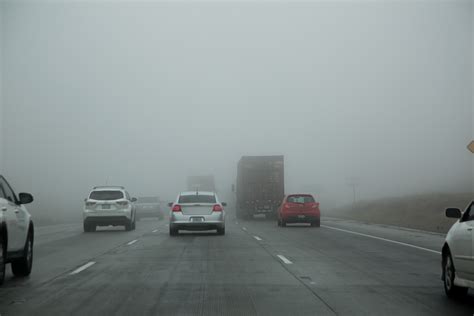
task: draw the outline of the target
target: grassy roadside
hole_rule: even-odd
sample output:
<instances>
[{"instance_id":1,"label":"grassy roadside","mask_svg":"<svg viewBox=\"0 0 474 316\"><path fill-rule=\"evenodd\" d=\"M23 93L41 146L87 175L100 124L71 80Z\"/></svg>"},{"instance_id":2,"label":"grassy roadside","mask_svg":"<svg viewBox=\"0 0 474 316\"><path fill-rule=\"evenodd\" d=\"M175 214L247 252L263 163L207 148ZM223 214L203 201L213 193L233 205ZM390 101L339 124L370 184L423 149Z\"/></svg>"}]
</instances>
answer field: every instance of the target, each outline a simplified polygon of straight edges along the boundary
<instances>
[{"instance_id":1,"label":"grassy roadside","mask_svg":"<svg viewBox=\"0 0 474 316\"><path fill-rule=\"evenodd\" d=\"M356 202L354 206L350 205L343 207L330 210L326 213L329 216L372 223L391 225L423 230L442 233L446 233L455 221L445 217L445 207L457 207L463 210L474 197L474 193L462 193L456 194L436 193L426 194L399 197L387 198L369 201L362 201Z\"/></svg>"}]
</instances>

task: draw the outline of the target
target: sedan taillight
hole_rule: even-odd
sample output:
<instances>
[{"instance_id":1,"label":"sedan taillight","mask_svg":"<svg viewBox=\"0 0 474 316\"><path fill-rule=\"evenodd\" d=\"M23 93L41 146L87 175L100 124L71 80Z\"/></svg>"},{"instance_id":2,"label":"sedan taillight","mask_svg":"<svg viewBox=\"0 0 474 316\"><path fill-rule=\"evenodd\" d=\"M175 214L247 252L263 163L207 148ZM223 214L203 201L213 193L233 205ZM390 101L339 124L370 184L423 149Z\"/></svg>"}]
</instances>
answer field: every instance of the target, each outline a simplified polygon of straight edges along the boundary
<instances>
[{"instance_id":1,"label":"sedan taillight","mask_svg":"<svg viewBox=\"0 0 474 316\"><path fill-rule=\"evenodd\" d=\"M181 206L177 204L172 207L172 212L182 212Z\"/></svg>"},{"instance_id":2,"label":"sedan taillight","mask_svg":"<svg viewBox=\"0 0 474 316\"><path fill-rule=\"evenodd\" d=\"M215 204L213 207L213 212L222 212L223 210L222 206L218 204Z\"/></svg>"}]
</instances>

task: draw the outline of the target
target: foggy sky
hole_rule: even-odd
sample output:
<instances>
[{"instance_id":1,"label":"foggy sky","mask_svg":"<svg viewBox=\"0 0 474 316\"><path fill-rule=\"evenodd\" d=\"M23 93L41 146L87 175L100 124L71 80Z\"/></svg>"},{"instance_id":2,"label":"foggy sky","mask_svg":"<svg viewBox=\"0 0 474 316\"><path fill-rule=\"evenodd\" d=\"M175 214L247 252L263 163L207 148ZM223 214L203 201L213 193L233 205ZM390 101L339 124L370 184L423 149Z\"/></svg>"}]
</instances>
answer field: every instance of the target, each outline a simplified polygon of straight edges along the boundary
<instances>
[{"instance_id":1,"label":"foggy sky","mask_svg":"<svg viewBox=\"0 0 474 316\"><path fill-rule=\"evenodd\" d=\"M347 203L353 197L348 178L358 178L358 198L365 199L435 191L452 192L472 191L472 155L464 148L473 136L473 11L471 1L270 2L266 1L224 2L72 2L23 2L9 1L1 7L0 55L2 122L2 171L18 191L31 191L37 198L32 210L51 209L79 213L82 200L93 185L108 184L126 185L133 196L158 194L168 200L185 188L185 175L214 174L221 194L231 200L230 187L235 181L237 160L243 155L284 154L285 160L286 192L314 192L328 207Z\"/></svg>"}]
</instances>

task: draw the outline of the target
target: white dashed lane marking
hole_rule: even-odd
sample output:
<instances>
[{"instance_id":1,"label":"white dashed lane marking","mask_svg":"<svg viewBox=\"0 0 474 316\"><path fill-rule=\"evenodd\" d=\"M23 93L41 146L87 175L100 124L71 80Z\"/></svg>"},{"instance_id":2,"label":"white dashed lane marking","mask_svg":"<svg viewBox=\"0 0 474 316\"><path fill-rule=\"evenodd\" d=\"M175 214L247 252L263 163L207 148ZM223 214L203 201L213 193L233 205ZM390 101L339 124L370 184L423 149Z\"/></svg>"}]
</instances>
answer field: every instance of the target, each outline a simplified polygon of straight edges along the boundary
<instances>
[{"instance_id":1,"label":"white dashed lane marking","mask_svg":"<svg viewBox=\"0 0 474 316\"><path fill-rule=\"evenodd\" d=\"M97 262L90 261L92 262L89 262L78 268L70 273L70 275L74 275L79 273L85 270L95 264Z\"/></svg>"}]
</instances>

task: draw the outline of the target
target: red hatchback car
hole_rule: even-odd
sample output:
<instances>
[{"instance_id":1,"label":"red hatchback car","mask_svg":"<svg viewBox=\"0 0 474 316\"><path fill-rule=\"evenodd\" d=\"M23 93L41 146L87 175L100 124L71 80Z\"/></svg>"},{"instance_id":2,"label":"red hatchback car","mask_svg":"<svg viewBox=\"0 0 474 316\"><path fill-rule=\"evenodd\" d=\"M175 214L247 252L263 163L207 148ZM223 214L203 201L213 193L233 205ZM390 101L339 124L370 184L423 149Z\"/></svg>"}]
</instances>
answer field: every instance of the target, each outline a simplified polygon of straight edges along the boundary
<instances>
[{"instance_id":1,"label":"red hatchback car","mask_svg":"<svg viewBox=\"0 0 474 316\"><path fill-rule=\"evenodd\" d=\"M320 227L320 214L319 203L315 201L314 197L309 194L292 194L285 197L280 207L279 207L277 216L278 226L285 227L289 223L310 223L314 227Z\"/></svg>"}]
</instances>

